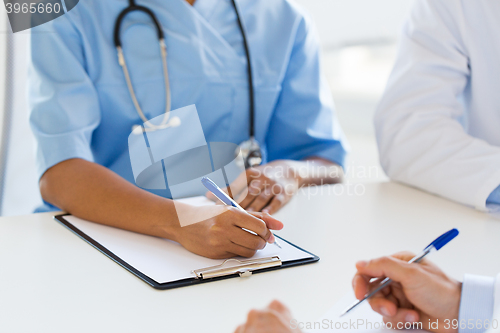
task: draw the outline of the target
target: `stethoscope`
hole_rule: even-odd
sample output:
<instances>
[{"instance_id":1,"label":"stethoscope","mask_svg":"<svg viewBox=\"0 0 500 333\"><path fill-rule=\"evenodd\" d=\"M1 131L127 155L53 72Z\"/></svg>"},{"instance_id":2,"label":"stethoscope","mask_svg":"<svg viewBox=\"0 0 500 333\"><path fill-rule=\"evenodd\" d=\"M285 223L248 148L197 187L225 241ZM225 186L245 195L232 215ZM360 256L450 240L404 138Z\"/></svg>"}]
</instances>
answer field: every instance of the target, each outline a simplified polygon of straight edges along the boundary
<instances>
[{"instance_id":1,"label":"stethoscope","mask_svg":"<svg viewBox=\"0 0 500 333\"><path fill-rule=\"evenodd\" d=\"M180 118L176 117L169 118L169 114L171 110L171 99L170 86L167 63L167 52L163 30L161 25L155 15L149 8L136 4L134 0L129 0L129 4L119 15L116 21L114 31L114 41L117 51L119 64L122 68L130 95L137 112L144 123L144 131L152 131L179 126L181 122ZM165 113L162 122L158 125L154 125L147 119L142 110L136 96L123 52L120 34L121 26L125 17L130 13L135 11L139 11L148 15L155 25L157 32L161 54L165 87L166 104ZM250 111L249 128L249 135L250 139L241 143L238 148L236 154L241 153L243 158L245 168L257 166L261 164L263 160L262 151L259 144L255 138L254 124L255 110L255 106L253 80L253 75L249 48L245 32L235 0L231 0L237 17L238 25L242 35L247 62L247 72L249 91L249 107Z\"/></svg>"}]
</instances>

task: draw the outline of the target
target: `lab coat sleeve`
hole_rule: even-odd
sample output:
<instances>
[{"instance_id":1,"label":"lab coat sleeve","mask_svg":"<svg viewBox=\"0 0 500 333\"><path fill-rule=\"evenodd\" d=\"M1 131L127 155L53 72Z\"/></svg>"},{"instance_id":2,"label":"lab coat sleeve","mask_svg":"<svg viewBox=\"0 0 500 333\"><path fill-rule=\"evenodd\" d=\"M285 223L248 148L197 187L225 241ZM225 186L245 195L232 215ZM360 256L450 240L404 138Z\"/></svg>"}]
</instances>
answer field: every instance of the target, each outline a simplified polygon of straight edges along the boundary
<instances>
[{"instance_id":1,"label":"lab coat sleeve","mask_svg":"<svg viewBox=\"0 0 500 333\"><path fill-rule=\"evenodd\" d=\"M494 294L494 313L493 320L496 320L496 326L493 330L497 333L499 333L500 331L500 275L499 273L496 277L495 281Z\"/></svg>"},{"instance_id":2,"label":"lab coat sleeve","mask_svg":"<svg viewBox=\"0 0 500 333\"><path fill-rule=\"evenodd\" d=\"M347 142L335 114L331 92L325 79L321 73L319 44L311 22L303 17L299 22L294 42L292 46L288 65L282 81L282 89L273 114L266 139L269 160L284 159L294 159L298 160L314 156L321 157L343 166L347 148Z\"/></svg>"},{"instance_id":3,"label":"lab coat sleeve","mask_svg":"<svg viewBox=\"0 0 500 333\"><path fill-rule=\"evenodd\" d=\"M37 142L37 169L39 178L43 175L47 169L65 160L73 158L81 158L89 161L93 161L91 146L92 131L100 124L100 112L98 98L93 84L85 70L85 58L81 39L78 32L70 18L70 14L67 14L32 30L31 39L31 48L29 70L28 91L30 110L30 124Z\"/></svg>"},{"instance_id":4,"label":"lab coat sleeve","mask_svg":"<svg viewBox=\"0 0 500 333\"><path fill-rule=\"evenodd\" d=\"M392 179L409 184L450 199L484 210L487 198L500 183L500 148L468 135L461 123L465 110L460 100L467 85L470 72L467 51L461 36L463 17L461 2L442 0L418 0L403 31L398 58L375 116L375 125L381 161L384 170ZM471 112L481 112L481 110L471 110Z\"/></svg>"},{"instance_id":5,"label":"lab coat sleeve","mask_svg":"<svg viewBox=\"0 0 500 333\"><path fill-rule=\"evenodd\" d=\"M500 333L500 274L498 274L495 280L494 287L494 305L493 312L494 314L491 323L487 332L488 333Z\"/></svg>"},{"instance_id":6,"label":"lab coat sleeve","mask_svg":"<svg viewBox=\"0 0 500 333\"><path fill-rule=\"evenodd\" d=\"M486 321L490 322L494 311L494 301L495 279L491 277L477 276L468 274L464 276L464 280L462 286L462 293L460 302L459 319L459 333L482 333L486 331L485 325ZM469 322L474 323L473 325L469 326Z\"/></svg>"}]
</instances>

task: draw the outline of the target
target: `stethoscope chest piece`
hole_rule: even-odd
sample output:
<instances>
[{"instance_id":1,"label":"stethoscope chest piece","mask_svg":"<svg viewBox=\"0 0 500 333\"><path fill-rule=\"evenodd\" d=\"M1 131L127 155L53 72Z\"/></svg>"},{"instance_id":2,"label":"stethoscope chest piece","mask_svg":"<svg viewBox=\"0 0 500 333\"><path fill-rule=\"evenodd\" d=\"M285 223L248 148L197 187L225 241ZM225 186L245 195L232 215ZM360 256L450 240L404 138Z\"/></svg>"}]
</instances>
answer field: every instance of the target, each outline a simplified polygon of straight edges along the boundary
<instances>
[{"instance_id":1,"label":"stethoscope chest piece","mask_svg":"<svg viewBox=\"0 0 500 333\"><path fill-rule=\"evenodd\" d=\"M249 139L251 140L246 140L240 144L235 153L237 155L241 153L244 165L238 165L238 167L247 169L261 165L263 161L262 151L260 146L258 142L253 138ZM241 158L236 160L241 164Z\"/></svg>"}]
</instances>

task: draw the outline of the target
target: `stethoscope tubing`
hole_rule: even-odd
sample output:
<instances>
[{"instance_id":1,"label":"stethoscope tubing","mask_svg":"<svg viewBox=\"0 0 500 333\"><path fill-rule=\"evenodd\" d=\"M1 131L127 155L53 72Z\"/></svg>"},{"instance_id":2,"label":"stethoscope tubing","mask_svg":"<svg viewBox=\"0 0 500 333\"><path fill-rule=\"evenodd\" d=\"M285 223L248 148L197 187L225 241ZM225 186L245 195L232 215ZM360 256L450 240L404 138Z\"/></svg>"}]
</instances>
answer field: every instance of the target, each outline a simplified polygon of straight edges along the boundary
<instances>
[{"instance_id":1,"label":"stethoscope tubing","mask_svg":"<svg viewBox=\"0 0 500 333\"><path fill-rule=\"evenodd\" d=\"M253 82L253 74L251 58L249 46L244 26L235 0L232 0L233 7L234 7L237 18L238 24L241 32L244 45L245 52L247 60L247 72L249 95L249 109L250 113L249 122L249 135L251 140L253 140L255 136L254 120L255 120L255 98Z\"/></svg>"},{"instance_id":2,"label":"stethoscope tubing","mask_svg":"<svg viewBox=\"0 0 500 333\"><path fill-rule=\"evenodd\" d=\"M122 68L127 84L128 89L137 112L143 121L145 126L145 130L153 131L157 129L162 129L171 126L177 126L168 122L171 109L171 97L167 61L167 54L164 33L161 25L153 11L146 7L136 4L135 0L129 0L129 4L119 15L116 20L114 30L114 43L117 50L119 62ZM120 35L122 23L127 15L135 11L139 11L145 13L150 17L156 28L158 38L162 56L162 61L166 92L166 107L164 119L160 125L155 125L151 124L144 114L137 99L131 80L122 48L122 44ZM261 154L260 147L255 139L255 95L253 81L253 73L250 50L245 28L243 23L235 0L231 0L236 14L238 25L242 36L247 63L247 74L249 102L249 141L258 146L259 155Z\"/></svg>"},{"instance_id":3,"label":"stethoscope tubing","mask_svg":"<svg viewBox=\"0 0 500 333\"><path fill-rule=\"evenodd\" d=\"M136 11L140 11L146 13L150 17L154 24L156 28L158 37L159 40L164 39L164 33L160 24L155 14L148 8L144 6L136 5L132 0L131 2L133 3L123 10L119 15L115 23L114 34L114 41L115 47L120 47L122 46L120 34L121 29L121 25L126 16L130 13Z\"/></svg>"}]
</instances>

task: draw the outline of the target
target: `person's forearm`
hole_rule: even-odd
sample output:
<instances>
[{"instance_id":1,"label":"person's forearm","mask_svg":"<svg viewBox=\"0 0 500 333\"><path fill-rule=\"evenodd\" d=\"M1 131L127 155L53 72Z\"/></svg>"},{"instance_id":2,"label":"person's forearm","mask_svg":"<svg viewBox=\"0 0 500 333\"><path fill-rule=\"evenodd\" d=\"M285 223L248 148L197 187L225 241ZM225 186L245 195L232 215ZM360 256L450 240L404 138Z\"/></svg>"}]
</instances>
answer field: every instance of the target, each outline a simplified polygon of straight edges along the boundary
<instances>
[{"instance_id":1,"label":"person's forearm","mask_svg":"<svg viewBox=\"0 0 500 333\"><path fill-rule=\"evenodd\" d=\"M302 161L290 161L290 165L299 181L299 186L319 185L340 183L343 181L344 173L342 167L335 163L319 157L309 157Z\"/></svg>"},{"instance_id":2,"label":"person's forearm","mask_svg":"<svg viewBox=\"0 0 500 333\"><path fill-rule=\"evenodd\" d=\"M173 202L169 200L150 193L135 186L108 169L97 164L80 159L71 159L60 163L49 169L42 177L40 181L40 190L44 200L78 217L99 223L136 232L175 240L176 231L179 225Z\"/></svg>"}]
</instances>

